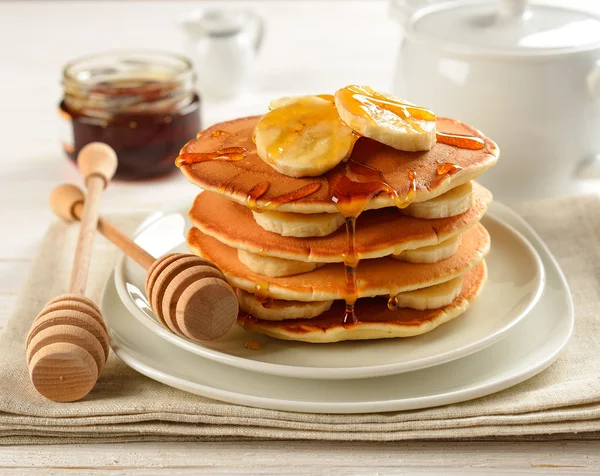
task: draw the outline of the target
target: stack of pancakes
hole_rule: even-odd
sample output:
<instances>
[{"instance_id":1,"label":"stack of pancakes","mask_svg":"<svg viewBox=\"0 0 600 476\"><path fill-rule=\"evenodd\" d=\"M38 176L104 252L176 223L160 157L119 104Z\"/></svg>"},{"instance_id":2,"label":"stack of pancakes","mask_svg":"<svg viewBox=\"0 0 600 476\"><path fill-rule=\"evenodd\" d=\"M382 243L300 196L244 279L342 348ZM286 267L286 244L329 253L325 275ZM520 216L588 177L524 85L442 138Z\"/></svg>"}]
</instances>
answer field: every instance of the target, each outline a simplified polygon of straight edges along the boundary
<instances>
[{"instance_id":1,"label":"stack of pancakes","mask_svg":"<svg viewBox=\"0 0 600 476\"><path fill-rule=\"evenodd\" d=\"M248 117L211 126L183 148L178 163L189 180L202 188L189 213L193 226L186 237L191 251L217 264L237 292L240 305L239 323L247 329L282 339L321 342L420 335L464 313L481 291L486 278L485 257L490 247L490 237L480 222L492 198L490 192L472 180L497 163L498 147L474 128L450 119L436 118L437 131L483 138L484 147L476 151L437 142L429 152L403 152L362 136L356 143L348 160L321 176L296 178L279 173L257 155L252 136L259 117ZM361 212L353 223L340 212L343 195L363 200ZM352 195L372 183L374 192L359 198ZM355 293L354 315L348 319L349 292ZM342 176L346 187L334 193L333 182ZM348 290L349 274L355 273L354 289ZM372 172L365 175L355 166Z\"/></svg>"}]
</instances>

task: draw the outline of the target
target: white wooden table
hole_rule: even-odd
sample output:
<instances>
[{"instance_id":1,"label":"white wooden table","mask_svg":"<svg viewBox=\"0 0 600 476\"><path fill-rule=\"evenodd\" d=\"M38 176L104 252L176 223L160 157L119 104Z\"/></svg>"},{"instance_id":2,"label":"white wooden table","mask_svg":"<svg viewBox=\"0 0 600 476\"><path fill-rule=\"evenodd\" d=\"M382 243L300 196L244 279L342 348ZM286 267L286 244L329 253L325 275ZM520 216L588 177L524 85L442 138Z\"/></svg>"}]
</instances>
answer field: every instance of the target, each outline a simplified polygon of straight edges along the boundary
<instances>
[{"instance_id":1,"label":"white wooden table","mask_svg":"<svg viewBox=\"0 0 600 476\"><path fill-rule=\"evenodd\" d=\"M177 16L207 2L0 2L0 270L0 328L6 324L36 249L51 218L46 205L50 189L62 181L80 181L73 166L65 160L59 147L56 106L61 95L60 78L62 64L77 56L114 48L156 48L177 51L182 49L182 37L175 24ZM600 474L600 442L575 441L544 443L407 443L387 444L287 442L251 443L193 443L0 447L0 474L20 474L44 467L35 474L51 474L76 471L81 474L119 473L160 474L186 473L287 474L343 473L348 474L520 474L526 471L537 474ZM252 93L232 101L204 103L203 116L205 126L223 119L264 111L271 98L298 93L331 91L342 85L354 83L389 89L393 72L398 41L397 27L389 18L387 1L274 1L263 2L236 2L258 8L267 20L267 35L259 60L256 84ZM191 201L197 190L178 175L167 179L142 184L114 183L103 199L103 210L135 211L155 209ZM599 0L569 2L600 12Z\"/></svg>"}]
</instances>

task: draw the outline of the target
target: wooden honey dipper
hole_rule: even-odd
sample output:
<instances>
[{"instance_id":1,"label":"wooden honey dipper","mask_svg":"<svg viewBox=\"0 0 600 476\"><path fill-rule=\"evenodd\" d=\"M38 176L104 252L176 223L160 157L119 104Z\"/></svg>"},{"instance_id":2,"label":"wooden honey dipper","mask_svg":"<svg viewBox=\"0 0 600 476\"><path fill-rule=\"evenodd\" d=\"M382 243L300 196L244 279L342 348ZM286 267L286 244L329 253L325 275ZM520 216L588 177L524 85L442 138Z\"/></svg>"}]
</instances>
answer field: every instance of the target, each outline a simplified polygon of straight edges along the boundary
<instances>
[{"instance_id":1,"label":"wooden honey dipper","mask_svg":"<svg viewBox=\"0 0 600 476\"><path fill-rule=\"evenodd\" d=\"M85 180L89 197L81 214L82 218L68 290L68 294L56 297L46 305L34 320L26 341L27 360L31 381L38 392L49 399L62 402L79 400L90 392L102 371L109 353L109 340L107 330L99 309L85 294L94 237L99 214L99 203L102 192L113 176L117 166L116 154L108 145L100 143L92 143L85 146L78 155L78 166Z\"/></svg>"},{"instance_id":2,"label":"wooden honey dipper","mask_svg":"<svg viewBox=\"0 0 600 476\"><path fill-rule=\"evenodd\" d=\"M145 291L152 309L163 325L176 334L197 341L212 341L225 335L235 324L239 309L236 295L223 274L213 263L195 255L178 253L165 255L156 259L101 217L98 222L98 231L146 270ZM64 184L54 189L51 202L54 213L65 220L80 220L86 199L81 189L71 184Z\"/></svg>"}]
</instances>

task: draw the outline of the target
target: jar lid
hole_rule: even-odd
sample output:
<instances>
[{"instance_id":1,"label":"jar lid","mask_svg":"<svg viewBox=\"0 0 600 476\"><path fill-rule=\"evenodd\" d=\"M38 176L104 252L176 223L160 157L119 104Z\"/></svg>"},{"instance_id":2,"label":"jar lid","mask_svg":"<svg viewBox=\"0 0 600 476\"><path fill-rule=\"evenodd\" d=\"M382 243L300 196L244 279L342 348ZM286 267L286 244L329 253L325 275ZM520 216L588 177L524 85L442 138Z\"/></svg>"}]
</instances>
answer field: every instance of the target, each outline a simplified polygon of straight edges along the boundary
<instances>
[{"instance_id":1,"label":"jar lid","mask_svg":"<svg viewBox=\"0 0 600 476\"><path fill-rule=\"evenodd\" d=\"M536 55L566 53L596 48L600 46L600 18L587 13L562 7L534 4L530 4L524 0L502 0L498 3L474 3L456 2L434 5L417 12L409 24L407 33L422 40L437 42L444 48L470 54L483 53L481 54Z\"/></svg>"},{"instance_id":2,"label":"jar lid","mask_svg":"<svg viewBox=\"0 0 600 476\"><path fill-rule=\"evenodd\" d=\"M62 80L65 104L70 109L91 117L106 119L125 114L152 114L180 109L193 101L195 76L191 61L185 57L168 52L145 50L116 50L73 59L64 67Z\"/></svg>"}]
</instances>

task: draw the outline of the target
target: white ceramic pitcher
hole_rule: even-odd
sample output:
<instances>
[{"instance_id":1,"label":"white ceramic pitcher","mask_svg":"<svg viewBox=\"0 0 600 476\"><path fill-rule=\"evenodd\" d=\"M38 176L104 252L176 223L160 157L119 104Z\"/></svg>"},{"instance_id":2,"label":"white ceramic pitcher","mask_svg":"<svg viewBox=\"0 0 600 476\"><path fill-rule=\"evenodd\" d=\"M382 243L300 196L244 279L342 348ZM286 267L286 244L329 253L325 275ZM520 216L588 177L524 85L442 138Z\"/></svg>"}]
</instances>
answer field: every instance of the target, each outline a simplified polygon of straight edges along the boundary
<instances>
[{"instance_id":1,"label":"white ceramic pitcher","mask_svg":"<svg viewBox=\"0 0 600 476\"><path fill-rule=\"evenodd\" d=\"M223 98L235 96L245 89L253 72L255 60L262 42L264 27L262 19L255 13L249 10L213 9L203 9L195 11L183 18L180 23L186 36L186 52L195 64L200 94L204 97Z\"/></svg>"},{"instance_id":2,"label":"white ceramic pitcher","mask_svg":"<svg viewBox=\"0 0 600 476\"><path fill-rule=\"evenodd\" d=\"M481 178L482 182L491 188L496 196L506 201L557 195L577 191L578 178L592 179L598 172L600 142L600 17L563 7L545 5L524 0L502 0L498 2L474 1L437 2L417 11L407 21L397 69L394 92L408 100L432 109L439 114L462 120L480 129L500 145L501 157L498 166Z\"/></svg>"}]
</instances>

